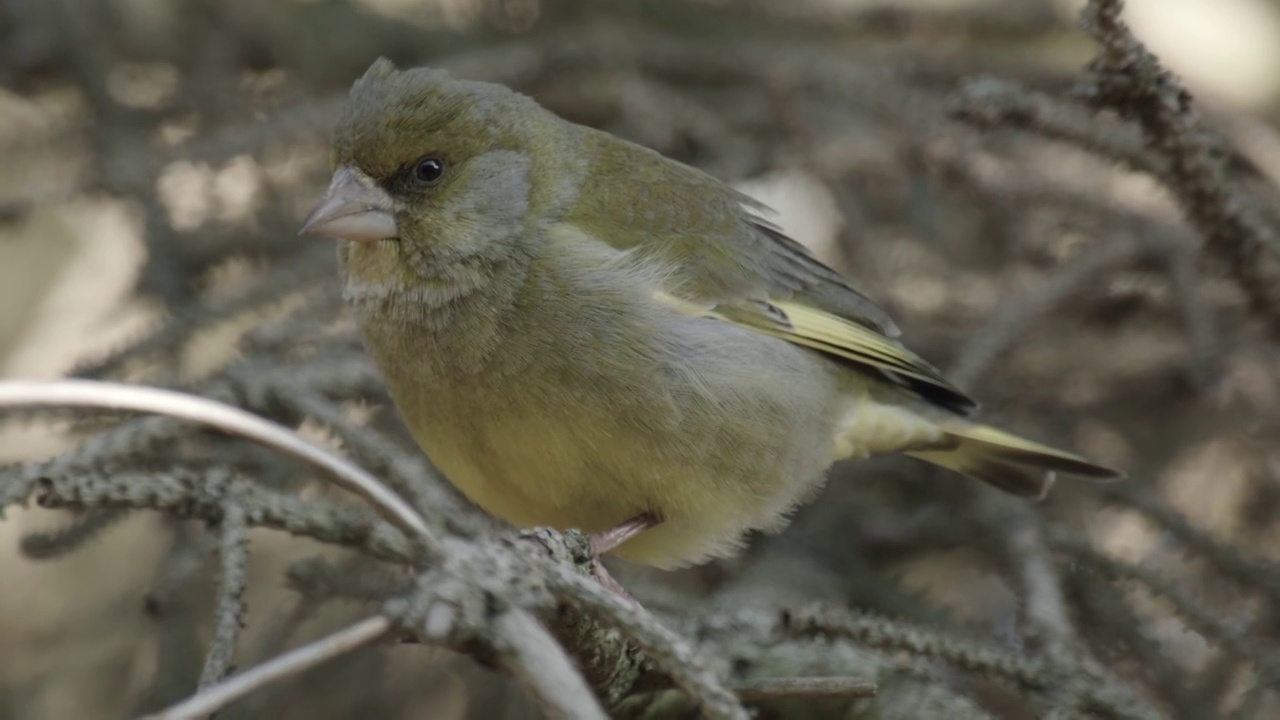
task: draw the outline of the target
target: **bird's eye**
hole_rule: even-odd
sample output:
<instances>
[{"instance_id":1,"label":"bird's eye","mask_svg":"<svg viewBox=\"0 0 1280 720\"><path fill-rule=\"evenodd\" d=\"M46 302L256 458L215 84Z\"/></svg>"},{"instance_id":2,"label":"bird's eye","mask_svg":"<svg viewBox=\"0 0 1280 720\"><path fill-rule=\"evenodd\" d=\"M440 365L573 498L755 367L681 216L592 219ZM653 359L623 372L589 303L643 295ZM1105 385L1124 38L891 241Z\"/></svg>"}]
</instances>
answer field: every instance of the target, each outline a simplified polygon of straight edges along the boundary
<instances>
[{"instance_id":1,"label":"bird's eye","mask_svg":"<svg viewBox=\"0 0 1280 720\"><path fill-rule=\"evenodd\" d=\"M420 183L429 185L438 182L442 176L445 168L444 162L439 158L432 156L421 158L414 167L414 178Z\"/></svg>"}]
</instances>

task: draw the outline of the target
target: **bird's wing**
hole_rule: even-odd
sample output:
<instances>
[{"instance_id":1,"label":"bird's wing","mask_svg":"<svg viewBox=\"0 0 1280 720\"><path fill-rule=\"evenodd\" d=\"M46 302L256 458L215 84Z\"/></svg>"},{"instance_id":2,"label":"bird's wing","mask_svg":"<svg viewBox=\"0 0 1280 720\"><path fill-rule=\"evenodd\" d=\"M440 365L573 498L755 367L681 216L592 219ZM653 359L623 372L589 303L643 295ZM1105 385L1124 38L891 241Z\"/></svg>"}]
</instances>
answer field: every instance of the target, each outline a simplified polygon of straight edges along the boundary
<instances>
[{"instance_id":1,"label":"bird's wing","mask_svg":"<svg viewBox=\"0 0 1280 720\"><path fill-rule=\"evenodd\" d=\"M808 251L760 216L761 205L704 173L613 137L588 134L583 139L597 146L588 154L593 163L564 222L617 248L652 256L671 272L661 291L662 299L678 309L734 323L822 353L882 375L943 407L968 415L978 405L942 377L939 371L896 341L898 330L886 313Z\"/></svg>"}]
</instances>

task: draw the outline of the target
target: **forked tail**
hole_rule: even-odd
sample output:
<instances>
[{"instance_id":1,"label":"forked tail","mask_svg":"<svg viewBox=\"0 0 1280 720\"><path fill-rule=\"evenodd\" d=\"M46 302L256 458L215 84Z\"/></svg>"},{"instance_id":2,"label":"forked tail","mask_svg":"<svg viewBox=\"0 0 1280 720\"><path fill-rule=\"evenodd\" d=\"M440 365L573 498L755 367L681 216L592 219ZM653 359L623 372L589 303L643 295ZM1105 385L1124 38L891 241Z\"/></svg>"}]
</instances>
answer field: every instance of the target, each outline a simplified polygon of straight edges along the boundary
<instances>
[{"instance_id":1,"label":"forked tail","mask_svg":"<svg viewBox=\"0 0 1280 720\"><path fill-rule=\"evenodd\" d=\"M1033 498L1043 498L1053 484L1056 472L1099 479L1111 479L1123 477L1118 471L1095 464L1077 455L1018 437L992 427L957 421L943 425L950 446L907 451L906 454L984 482L1015 495Z\"/></svg>"}]
</instances>

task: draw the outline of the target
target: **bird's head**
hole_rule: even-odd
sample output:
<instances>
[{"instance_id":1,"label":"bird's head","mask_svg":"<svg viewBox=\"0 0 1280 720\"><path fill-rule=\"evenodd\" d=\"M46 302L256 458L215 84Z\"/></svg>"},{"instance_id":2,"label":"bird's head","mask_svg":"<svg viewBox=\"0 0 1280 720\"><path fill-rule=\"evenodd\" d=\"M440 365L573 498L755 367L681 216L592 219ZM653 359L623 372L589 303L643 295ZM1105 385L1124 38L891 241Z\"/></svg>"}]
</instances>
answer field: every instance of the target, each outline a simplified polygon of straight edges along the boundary
<instances>
[{"instance_id":1,"label":"bird's head","mask_svg":"<svg viewBox=\"0 0 1280 720\"><path fill-rule=\"evenodd\" d=\"M565 124L528 98L499 85L453 79L442 70L424 69L398 70L389 60L379 58L355 84L335 128L333 143L334 172L328 191L303 223L302 232L348 240L344 255L349 273L370 280L441 278L459 268L499 255L522 234L530 210L537 171L547 168Z\"/></svg>"}]
</instances>

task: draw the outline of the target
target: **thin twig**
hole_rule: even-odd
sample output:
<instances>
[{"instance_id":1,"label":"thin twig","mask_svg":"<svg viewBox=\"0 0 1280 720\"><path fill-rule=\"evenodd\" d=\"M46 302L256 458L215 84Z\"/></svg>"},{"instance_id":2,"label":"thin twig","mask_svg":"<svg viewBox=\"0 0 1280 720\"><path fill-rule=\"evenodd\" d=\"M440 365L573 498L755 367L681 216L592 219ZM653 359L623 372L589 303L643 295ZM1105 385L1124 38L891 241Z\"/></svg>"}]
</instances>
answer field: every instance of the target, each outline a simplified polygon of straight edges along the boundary
<instances>
[{"instance_id":1,"label":"thin twig","mask_svg":"<svg viewBox=\"0 0 1280 720\"><path fill-rule=\"evenodd\" d=\"M1195 691L1188 674L1179 666L1178 657L1168 653L1166 647L1151 633L1151 629L1118 592L1116 586L1098 573L1069 572L1064 579L1069 586L1080 626L1090 628L1085 637L1097 655L1104 657L1114 656L1117 648L1122 648L1148 683L1154 694L1175 710L1171 718L1189 720L1212 716L1203 694Z\"/></svg>"},{"instance_id":2,"label":"thin twig","mask_svg":"<svg viewBox=\"0 0 1280 720\"><path fill-rule=\"evenodd\" d=\"M0 382L0 407L41 406L78 406L152 413L195 422L259 443L328 473L344 487L368 501L381 516L412 538L421 539L430 548L438 548L439 544L433 533L415 510L392 492L379 480L351 462L321 447L308 442L289 429L235 407L204 398L163 389L85 380L65 380L43 381L14 380Z\"/></svg>"},{"instance_id":3,"label":"thin twig","mask_svg":"<svg viewBox=\"0 0 1280 720\"><path fill-rule=\"evenodd\" d=\"M1223 647L1255 664L1263 682L1276 678L1280 667L1280 656L1246 632L1233 627L1233 623L1225 620L1216 612L1194 598L1175 582L1139 565L1122 561L1108 556L1082 540L1061 533L1053 539L1054 546L1067 553L1077 562L1093 568L1114 580L1128 580L1141 584L1153 594L1167 601L1187 623L1206 638L1220 643Z\"/></svg>"},{"instance_id":4,"label":"thin twig","mask_svg":"<svg viewBox=\"0 0 1280 720\"><path fill-rule=\"evenodd\" d=\"M475 533L478 529L473 522L477 515L463 511L464 506L456 493L452 493L425 461L421 453L405 451L372 429L357 426L345 419L339 406L307 388L289 383L275 393L279 402L292 407L326 425L347 443L349 451L365 465L382 476L423 514L458 531Z\"/></svg>"},{"instance_id":5,"label":"thin twig","mask_svg":"<svg viewBox=\"0 0 1280 720\"><path fill-rule=\"evenodd\" d=\"M1141 254L1142 244L1122 240L1096 245L1056 270L1036 287L1013 295L1002 302L985 325L972 334L947 374L959 387L972 387L992 364L1030 324L1049 312L1106 271L1132 261Z\"/></svg>"},{"instance_id":6,"label":"thin twig","mask_svg":"<svg viewBox=\"0 0 1280 720\"><path fill-rule=\"evenodd\" d=\"M122 509L103 509L83 512L68 526L53 531L26 534L21 540L20 549L25 557L40 560L59 557L75 550L96 538L104 531L129 516L129 511ZM3 498L0 498L0 509L4 506Z\"/></svg>"},{"instance_id":7,"label":"thin twig","mask_svg":"<svg viewBox=\"0 0 1280 720\"><path fill-rule=\"evenodd\" d=\"M190 698L159 713L147 716L146 720L192 720L206 716L259 689L287 677L298 674L327 661L374 642L385 636L393 624L384 616L375 616L356 623L343 630L280 655L270 660L200 691Z\"/></svg>"},{"instance_id":8,"label":"thin twig","mask_svg":"<svg viewBox=\"0 0 1280 720\"><path fill-rule=\"evenodd\" d=\"M1189 350L1187 362L1187 378L1194 386L1201 387L1209 383L1215 365L1221 353L1217 333L1211 312L1197 288L1199 274L1196 264L1198 254L1192 251L1171 249L1165 259L1170 284L1185 328Z\"/></svg>"},{"instance_id":9,"label":"thin twig","mask_svg":"<svg viewBox=\"0 0 1280 720\"><path fill-rule=\"evenodd\" d=\"M964 82L955 97L952 114L963 121L985 129L1008 127L1023 129L1050 138L1063 141L1112 161L1119 161L1134 170L1154 174L1162 174L1166 170L1164 160L1143 146L1141 134L1130 125L1114 121L1108 124L1080 103L1063 100L1003 79L984 77Z\"/></svg>"},{"instance_id":10,"label":"thin twig","mask_svg":"<svg viewBox=\"0 0 1280 720\"><path fill-rule=\"evenodd\" d=\"M762 678L742 681L734 685L734 689L743 702L751 703L779 699L796 699L819 700L866 698L875 697L877 690L876 684L859 679L843 677L808 677L804 678Z\"/></svg>"},{"instance_id":11,"label":"thin twig","mask_svg":"<svg viewBox=\"0 0 1280 720\"><path fill-rule=\"evenodd\" d=\"M1217 540L1208 533L1192 525L1190 521L1150 489L1134 483L1120 483L1097 486L1106 501L1120 504L1145 516L1174 538L1200 554L1220 572L1240 583L1258 588L1269 594L1273 601L1280 600L1280 564L1236 546Z\"/></svg>"},{"instance_id":12,"label":"thin twig","mask_svg":"<svg viewBox=\"0 0 1280 720\"><path fill-rule=\"evenodd\" d=\"M31 494L34 485L39 506L49 508L75 508L152 509L180 519L198 519L213 525L221 523L226 506L235 505L245 510L249 524L254 527L267 527L331 544L356 548L367 556L400 565L413 564L413 547L402 532L363 506L322 500L304 500L292 494L276 491L238 477L226 468L198 470L178 466L164 472L144 473L88 470L69 476L59 475L24 484L17 483L12 502L21 501Z\"/></svg>"},{"instance_id":13,"label":"thin twig","mask_svg":"<svg viewBox=\"0 0 1280 720\"><path fill-rule=\"evenodd\" d=\"M247 585L248 544L246 514L243 508L229 504L226 508L219 528L220 538L218 551L220 562L219 584L215 606L215 625L212 639L199 682L199 688L204 689L225 678L233 669L237 640L241 631L246 610L245 596Z\"/></svg>"},{"instance_id":14,"label":"thin twig","mask_svg":"<svg viewBox=\"0 0 1280 720\"><path fill-rule=\"evenodd\" d=\"M1043 535L1040 519L1033 508L1020 500L1003 495L983 494L978 502L986 507L980 514L1002 546L1004 559L1021 591L1022 613L1032 647L1041 650L1046 664L1060 680L1047 689L1041 707L1042 714L1078 715L1083 693L1091 680L1081 671L1086 658L1076 630L1069 616L1058 570Z\"/></svg>"},{"instance_id":15,"label":"thin twig","mask_svg":"<svg viewBox=\"0 0 1280 720\"><path fill-rule=\"evenodd\" d=\"M778 628L787 634L808 637L843 637L868 647L886 650L904 650L920 656L938 658L957 668L987 676L1004 678L1030 690L1054 693L1062 677L1058 672L1058 666L1038 654L1021 656L996 648L951 637L932 629L912 627L888 619L855 614L838 607L810 607L787 610L783 613ZM1095 682L1080 686L1080 703L1118 717L1156 720L1160 716L1115 682L1109 681L1091 671L1089 677Z\"/></svg>"},{"instance_id":16,"label":"thin twig","mask_svg":"<svg viewBox=\"0 0 1280 720\"><path fill-rule=\"evenodd\" d=\"M857 614L833 607L807 607L785 610L780 621L781 629L791 635L805 637L845 637L867 647L885 650L904 650L918 655L941 659L956 667L983 675L1005 678L1027 688L1040 690L1050 686L1055 677L1040 659L1019 656L997 648L942 635L933 630L905 625L886 618Z\"/></svg>"},{"instance_id":17,"label":"thin twig","mask_svg":"<svg viewBox=\"0 0 1280 720\"><path fill-rule=\"evenodd\" d=\"M510 608L493 619L494 645L503 658L503 663L534 699L545 716L557 720L562 719L603 720L607 717L599 702L586 685L582 676L553 637L534 617L524 610Z\"/></svg>"}]
</instances>

